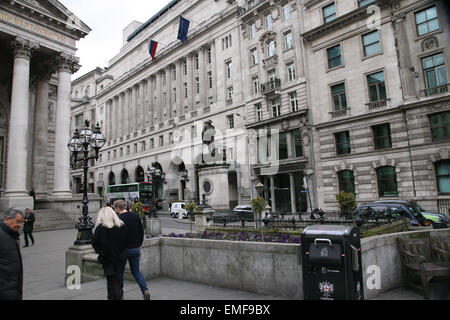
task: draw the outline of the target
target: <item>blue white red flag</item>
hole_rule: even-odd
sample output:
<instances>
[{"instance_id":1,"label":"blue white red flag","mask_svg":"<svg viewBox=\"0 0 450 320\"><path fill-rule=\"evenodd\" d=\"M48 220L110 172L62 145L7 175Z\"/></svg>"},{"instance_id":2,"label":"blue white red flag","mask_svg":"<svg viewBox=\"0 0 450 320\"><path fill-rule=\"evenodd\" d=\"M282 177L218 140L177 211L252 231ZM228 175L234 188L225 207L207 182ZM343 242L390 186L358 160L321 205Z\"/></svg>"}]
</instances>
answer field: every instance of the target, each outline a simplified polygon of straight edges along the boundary
<instances>
[{"instance_id":1,"label":"blue white red flag","mask_svg":"<svg viewBox=\"0 0 450 320\"><path fill-rule=\"evenodd\" d=\"M151 40L150 41L149 48L149 52L152 58L153 61L155 59L156 49L157 51L158 42Z\"/></svg>"}]
</instances>

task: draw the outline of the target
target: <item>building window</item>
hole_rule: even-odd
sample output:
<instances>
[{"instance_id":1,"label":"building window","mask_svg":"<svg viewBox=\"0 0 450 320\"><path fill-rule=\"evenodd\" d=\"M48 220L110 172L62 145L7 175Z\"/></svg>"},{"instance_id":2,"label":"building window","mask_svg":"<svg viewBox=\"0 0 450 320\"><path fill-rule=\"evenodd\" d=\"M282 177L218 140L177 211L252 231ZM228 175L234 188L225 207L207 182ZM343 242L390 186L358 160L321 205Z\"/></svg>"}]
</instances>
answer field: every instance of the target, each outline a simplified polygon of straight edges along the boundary
<instances>
[{"instance_id":1,"label":"building window","mask_svg":"<svg viewBox=\"0 0 450 320\"><path fill-rule=\"evenodd\" d=\"M151 138L150 141L150 149L154 149L155 148L154 139L155 138Z\"/></svg>"},{"instance_id":2,"label":"building window","mask_svg":"<svg viewBox=\"0 0 450 320\"><path fill-rule=\"evenodd\" d=\"M258 64L258 52L257 48L255 48L250 50L251 60L251 66L254 66Z\"/></svg>"},{"instance_id":3,"label":"building window","mask_svg":"<svg viewBox=\"0 0 450 320\"><path fill-rule=\"evenodd\" d=\"M447 84L447 77L443 53L439 53L422 59L422 62L424 73L426 88L434 88L443 85Z\"/></svg>"},{"instance_id":4,"label":"building window","mask_svg":"<svg viewBox=\"0 0 450 320\"><path fill-rule=\"evenodd\" d=\"M127 148L126 155L129 156L130 156L131 153L130 146L127 146Z\"/></svg>"},{"instance_id":5,"label":"building window","mask_svg":"<svg viewBox=\"0 0 450 320\"><path fill-rule=\"evenodd\" d=\"M208 62L210 65L212 62L212 50L210 47L207 52Z\"/></svg>"},{"instance_id":6,"label":"building window","mask_svg":"<svg viewBox=\"0 0 450 320\"><path fill-rule=\"evenodd\" d=\"M177 78L177 76L176 69L173 69L173 75L172 73L173 77L173 80L176 80Z\"/></svg>"},{"instance_id":7,"label":"building window","mask_svg":"<svg viewBox=\"0 0 450 320\"><path fill-rule=\"evenodd\" d=\"M434 6L432 7L427 9L419 12L415 14L417 30L419 36L432 32L439 29L439 24L436 7Z\"/></svg>"},{"instance_id":8,"label":"building window","mask_svg":"<svg viewBox=\"0 0 450 320\"><path fill-rule=\"evenodd\" d=\"M345 89L345 85L344 83L336 85L332 86L331 87L332 99L333 103L334 111L344 110L347 109L347 103Z\"/></svg>"},{"instance_id":9,"label":"building window","mask_svg":"<svg viewBox=\"0 0 450 320\"><path fill-rule=\"evenodd\" d=\"M289 93L291 107L291 111L294 112L298 111L298 105L297 92L294 91L294 92Z\"/></svg>"},{"instance_id":10,"label":"building window","mask_svg":"<svg viewBox=\"0 0 450 320\"><path fill-rule=\"evenodd\" d=\"M200 92L200 86L199 77L197 77L195 78L196 84L196 93L199 94Z\"/></svg>"},{"instance_id":11,"label":"building window","mask_svg":"<svg viewBox=\"0 0 450 320\"><path fill-rule=\"evenodd\" d=\"M267 45L267 50L268 56L269 58L274 56L275 54L275 43L274 41L270 41Z\"/></svg>"},{"instance_id":12,"label":"building window","mask_svg":"<svg viewBox=\"0 0 450 320\"><path fill-rule=\"evenodd\" d=\"M174 137L173 133L169 133L169 144L174 144Z\"/></svg>"},{"instance_id":13,"label":"building window","mask_svg":"<svg viewBox=\"0 0 450 320\"><path fill-rule=\"evenodd\" d=\"M450 194L450 161L448 158L447 160L443 160L436 163L436 171L437 179L439 194Z\"/></svg>"},{"instance_id":14,"label":"building window","mask_svg":"<svg viewBox=\"0 0 450 320\"><path fill-rule=\"evenodd\" d=\"M283 7L283 20L286 21L290 19L290 5L288 4Z\"/></svg>"},{"instance_id":15,"label":"building window","mask_svg":"<svg viewBox=\"0 0 450 320\"><path fill-rule=\"evenodd\" d=\"M296 79L295 69L295 65L294 63L290 63L287 65L288 77L288 81L292 81Z\"/></svg>"},{"instance_id":16,"label":"building window","mask_svg":"<svg viewBox=\"0 0 450 320\"><path fill-rule=\"evenodd\" d=\"M299 157L303 157L303 151L302 134L300 129L298 129L292 132L293 146L293 152L294 152L293 156L297 158Z\"/></svg>"},{"instance_id":17,"label":"building window","mask_svg":"<svg viewBox=\"0 0 450 320\"><path fill-rule=\"evenodd\" d=\"M266 23L267 30L272 30L272 15L270 14L268 15L267 15L265 19Z\"/></svg>"},{"instance_id":18,"label":"building window","mask_svg":"<svg viewBox=\"0 0 450 320\"><path fill-rule=\"evenodd\" d=\"M177 92L176 88L173 88L173 103L176 103L177 101Z\"/></svg>"},{"instance_id":19,"label":"building window","mask_svg":"<svg viewBox=\"0 0 450 320\"><path fill-rule=\"evenodd\" d=\"M212 71L208 72L208 78L209 88L212 89L213 87L213 81L212 72L210 72Z\"/></svg>"},{"instance_id":20,"label":"building window","mask_svg":"<svg viewBox=\"0 0 450 320\"><path fill-rule=\"evenodd\" d=\"M272 101L271 99L272 116L274 118L276 118L280 116L281 115L281 111L280 100L278 99L273 99Z\"/></svg>"},{"instance_id":21,"label":"building window","mask_svg":"<svg viewBox=\"0 0 450 320\"><path fill-rule=\"evenodd\" d=\"M192 140L196 138L197 136L197 128L194 124L194 126L191 126L191 138Z\"/></svg>"},{"instance_id":22,"label":"building window","mask_svg":"<svg viewBox=\"0 0 450 320\"><path fill-rule=\"evenodd\" d=\"M392 148L392 142L391 135L390 124L384 124L375 126L372 127L374 146L375 150L383 149Z\"/></svg>"},{"instance_id":23,"label":"building window","mask_svg":"<svg viewBox=\"0 0 450 320\"><path fill-rule=\"evenodd\" d=\"M256 118L258 122L262 121L263 119L263 113L262 106L261 104L257 104L255 107L256 113Z\"/></svg>"},{"instance_id":24,"label":"building window","mask_svg":"<svg viewBox=\"0 0 450 320\"><path fill-rule=\"evenodd\" d=\"M259 93L260 84L259 83L259 79L260 78L256 77L252 79L253 88L253 92L255 95Z\"/></svg>"},{"instance_id":25,"label":"building window","mask_svg":"<svg viewBox=\"0 0 450 320\"><path fill-rule=\"evenodd\" d=\"M185 98L187 99L188 97L188 88L187 83L184 83Z\"/></svg>"},{"instance_id":26,"label":"building window","mask_svg":"<svg viewBox=\"0 0 450 320\"><path fill-rule=\"evenodd\" d=\"M76 128L81 129L82 129L83 125L83 114L82 114L75 116L75 124Z\"/></svg>"},{"instance_id":27,"label":"building window","mask_svg":"<svg viewBox=\"0 0 450 320\"><path fill-rule=\"evenodd\" d=\"M227 62L226 63L226 70L227 78L230 79L231 79L232 75L232 63L233 62L229 61Z\"/></svg>"},{"instance_id":28,"label":"building window","mask_svg":"<svg viewBox=\"0 0 450 320\"><path fill-rule=\"evenodd\" d=\"M228 117L227 115L228 124L228 128L230 129L234 129L234 115L229 115Z\"/></svg>"},{"instance_id":29,"label":"building window","mask_svg":"<svg viewBox=\"0 0 450 320\"><path fill-rule=\"evenodd\" d=\"M294 46L292 32L288 31L290 32L284 34L285 44L285 50L289 50L293 48Z\"/></svg>"},{"instance_id":30,"label":"building window","mask_svg":"<svg viewBox=\"0 0 450 320\"><path fill-rule=\"evenodd\" d=\"M279 134L279 160L283 160L288 159L288 147L287 142L288 144L287 137L287 133L284 132Z\"/></svg>"},{"instance_id":31,"label":"building window","mask_svg":"<svg viewBox=\"0 0 450 320\"><path fill-rule=\"evenodd\" d=\"M210 107L214 102L213 97L209 97L208 99Z\"/></svg>"},{"instance_id":32,"label":"building window","mask_svg":"<svg viewBox=\"0 0 450 320\"><path fill-rule=\"evenodd\" d=\"M136 142L134 145L134 153L135 155L138 151L138 145Z\"/></svg>"},{"instance_id":33,"label":"building window","mask_svg":"<svg viewBox=\"0 0 450 320\"><path fill-rule=\"evenodd\" d=\"M159 147L163 147L164 143L164 136L159 136Z\"/></svg>"},{"instance_id":34,"label":"building window","mask_svg":"<svg viewBox=\"0 0 450 320\"><path fill-rule=\"evenodd\" d=\"M359 3L359 7L362 7L367 5L373 2L375 0L360 0L358 1Z\"/></svg>"},{"instance_id":35,"label":"building window","mask_svg":"<svg viewBox=\"0 0 450 320\"><path fill-rule=\"evenodd\" d=\"M448 112L444 112L430 115L430 124L432 140L435 141L450 139L450 111L446 111Z\"/></svg>"},{"instance_id":36,"label":"building window","mask_svg":"<svg viewBox=\"0 0 450 320\"><path fill-rule=\"evenodd\" d=\"M386 93L385 80L384 76L384 72L377 72L379 73L372 74L367 76L368 85L369 91L369 96L370 102L373 102L385 100L387 98Z\"/></svg>"},{"instance_id":37,"label":"building window","mask_svg":"<svg viewBox=\"0 0 450 320\"><path fill-rule=\"evenodd\" d=\"M338 66L342 65L341 46L339 45L336 46L328 49L327 48L328 64L329 69L334 68Z\"/></svg>"},{"instance_id":38,"label":"building window","mask_svg":"<svg viewBox=\"0 0 450 320\"><path fill-rule=\"evenodd\" d=\"M141 148L141 152L145 152L146 150L146 141L142 141Z\"/></svg>"},{"instance_id":39,"label":"building window","mask_svg":"<svg viewBox=\"0 0 450 320\"><path fill-rule=\"evenodd\" d=\"M252 23L250 29L250 39L254 39L256 36L257 31L256 30L256 24L254 23Z\"/></svg>"},{"instance_id":40,"label":"building window","mask_svg":"<svg viewBox=\"0 0 450 320\"><path fill-rule=\"evenodd\" d=\"M227 100L231 100L233 95L233 87L229 87L228 89L227 87Z\"/></svg>"},{"instance_id":41,"label":"building window","mask_svg":"<svg viewBox=\"0 0 450 320\"><path fill-rule=\"evenodd\" d=\"M119 157L123 157L123 148L120 148L119 151Z\"/></svg>"},{"instance_id":42,"label":"building window","mask_svg":"<svg viewBox=\"0 0 450 320\"><path fill-rule=\"evenodd\" d=\"M333 21L335 18L336 20L336 8L334 3L323 8L323 10L324 22L327 23Z\"/></svg>"},{"instance_id":43,"label":"building window","mask_svg":"<svg viewBox=\"0 0 450 320\"><path fill-rule=\"evenodd\" d=\"M350 136L349 131L343 131L345 132L340 132L335 134L336 150L337 155L351 154L351 149Z\"/></svg>"},{"instance_id":44,"label":"building window","mask_svg":"<svg viewBox=\"0 0 450 320\"><path fill-rule=\"evenodd\" d=\"M379 197L398 196L398 188L396 176L396 171L395 167L390 166L386 166L377 169L377 176L379 192Z\"/></svg>"},{"instance_id":45,"label":"building window","mask_svg":"<svg viewBox=\"0 0 450 320\"><path fill-rule=\"evenodd\" d=\"M198 70L199 70L199 56L197 53L195 56L195 69Z\"/></svg>"},{"instance_id":46,"label":"building window","mask_svg":"<svg viewBox=\"0 0 450 320\"><path fill-rule=\"evenodd\" d=\"M188 70L187 69L187 61L184 61L183 63L184 71L184 75L187 75Z\"/></svg>"},{"instance_id":47,"label":"building window","mask_svg":"<svg viewBox=\"0 0 450 320\"><path fill-rule=\"evenodd\" d=\"M345 170L338 172L339 187L339 191L342 192L351 193L355 194L355 185L354 172L350 170Z\"/></svg>"},{"instance_id":48,"label":"building window","mask_svg":"<svg viewBox=\"0 0 450 320\"><path fill-rule=\"evenodd\" d=\"M368 56L381 52L381 48L378 31L375 31L368 34L364 35L363 36L364 56Z\"/></svg>"}]
</instances>

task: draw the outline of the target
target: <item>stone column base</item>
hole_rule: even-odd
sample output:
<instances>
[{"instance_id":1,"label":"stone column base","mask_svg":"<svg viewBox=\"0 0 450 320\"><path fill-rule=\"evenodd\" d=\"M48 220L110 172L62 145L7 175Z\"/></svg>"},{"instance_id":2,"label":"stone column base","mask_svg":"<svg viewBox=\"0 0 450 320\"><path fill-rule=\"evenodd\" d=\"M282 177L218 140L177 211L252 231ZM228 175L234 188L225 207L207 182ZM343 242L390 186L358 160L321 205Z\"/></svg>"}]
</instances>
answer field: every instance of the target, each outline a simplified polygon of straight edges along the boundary
<instances>
[{"instance_id":1,"label":"stone column base","mask_svg":"<svg viewBox=\"0 0 450 320\"><path fill-rule=\"evenodd\" d=\"M144 230L145 234L146 235L150 235L159 236L162 234L161 227L161 220L158 218L148 218L147 216L146 221L146 229Z\"/></svg>"},{"instance_id":2,"label":"stone column base","mask_svg":"<svg viewBox=\"0 0 450 320\"><path fill-rule=\"evenodd\" d=\"M22 196L24 197L4 197L0 199L0 211L4 212L8 209L11 208L15 208L23 210L23 211L28 208L31 210L34 210L34 201L32 197Z\"/></svg>"}]
</instances>

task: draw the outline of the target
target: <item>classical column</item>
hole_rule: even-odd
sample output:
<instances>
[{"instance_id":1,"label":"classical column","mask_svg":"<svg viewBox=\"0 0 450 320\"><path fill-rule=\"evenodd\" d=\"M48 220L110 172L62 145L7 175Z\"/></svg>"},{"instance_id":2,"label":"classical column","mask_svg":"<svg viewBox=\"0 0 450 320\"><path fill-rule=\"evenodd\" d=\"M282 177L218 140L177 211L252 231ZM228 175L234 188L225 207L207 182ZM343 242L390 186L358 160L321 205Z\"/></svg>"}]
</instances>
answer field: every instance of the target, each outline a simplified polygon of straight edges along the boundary
<instances>
[{"instance_id":1,"label":"classical column","mask_svg":"<svg viewBox=\"0 0 450 320\"><path fill-rule=\"evenodd\" d=\"M205 52L205 48L201 47L198 54L199 54L199 74L200 96L200 104L203 108L207 106L208 106L206 93L207 93L206 65Z\"/></svg>"},{"instance_id":2,"label":"classical column","mask_svg":"<svg viewBox=\"0 0 450 320\"><path fill-rule=\"evenodd\" d=\"M154 109L155 107L154 113L158 116L153 116L158 119L157 120L156 122L158 123L162 122L162 102L161 104L162 98L162 80L161 73L159 70L156 74L156 99Z\"/></svg>"},{"instance_id":3,"label":"classical column","mask_svg":"<svg viewBox=\"0 0 450 320\"><path fill-rule=\"evenodd\" d=\"M69 131L70 126L71 80L71 74L81 67L78 64L79 58L66 53L61 53L56 60L58 67L58 79L57 102L56 118L55 149L54 174L54 186L53 197L72 197L72 193L70 187L70 153L67 148L67 144L71 138L71 134Z\"/></svg>"},{"instance_id":4,"label":"classical column","mask_svg":"<svg viewBox=\"0 0 450 320\"><path fill-rule=\"evenodd\" d=\"M290 181L290 186L291 204L291 209L292 213L296 213L297 212L296 201L296 197L295 182L294 173L289 173Z\"/></svg>"},{"instance_id":5,"label":"classical column","mask_svg":"<svg viewBox=\"0 0 450 320\"><path fill-rule=\"evenodd\" d=\"M124 127L125 135L129 135L131 131L130 128L130 118L131 98L131 89L127 89L125 92L125 103L124 120Z\"/></svg>"},{"instance_id":6,"label":"classical column","mask_svg":"<svg viewBox=\"0 0 450 320\"><path fill-rule=\"evenodd\" d=\"M173 69L171 65L169 65L166 70L166 113L167 111L166 119L172 119L173 117L172 98L172 81Z\"/></svg>"},{"instance_id":7,"label":"classical column","mask_svg":"<svg viewBox=\"0 0 450 320\"><path fill-rule=\"evenodd\" d=\"M182 60L178 60L176 63L176 77L177 75L176 82L176 92L177 98L176 107L177 115L178 117L182 115L183 113L183 109L182 111L183 106L182 101L183 101L182 82L182 64L183 64Z\"/></svg>"},{"instance_id":8,"label":"classical column","mask_svg":"<svg viewBox=\"0 0 450 320\"><path fill-rule=\"evenodd\" d=\"M124 102L125 98L124 97L124 93L120 93L119 96L119 119L118 123L119 137L123 137L124 135Z\"/></svg>"},{"instance_id":9,"label":"classical column","mask_svg":"<svg viewBox=\"0 0 450 320\"><path fill-rule=\"evenodd\" d=\"M213 87L212 92L213 100L216 101L217 101L217 91L218 83L217 79L218 71L217 69L218 67L216 63L216 48L215 41L212 41L211 46L210 44L211 50L211 61L212 59L211 65L211 69L213 80Z\"/></svg>"},{"instance_id":10,"label":"classical column","mask_svg":"<svg viewBox=\"0 0 450 320\"><path fill-rule=\"evenodd\" d=\"M292 134L291 132L287 132L286 138L287 146L288 158L292 158L294 157L293 152L293 147Z\"/></svg>"},{"instance_id":11,"label":"classical column","mask_svg":"<svg viewBox=\"0 0 450 320\"><path fill-rule=\"evenodd\" d=\"M148 115L149 125L151 128L154 124L154 102L155 104L154 97L154 77L152 76L148 78L149 86L149 91L148 95L149 105Z\"/></svg>"},{"instance_id":12,"label":"classical column","mask_svg":"<svg viewBox=\"0 0 450 320\"><path fill-rule=\"evenodd\" d=\"M38 76L36 86L36 107L34 119L33 148L33 158L32 163L33 167L32 180L32 187L34 187L37 198L39 199L47 196L47 164L48 132L49 120L48 116L49 100L49 83L51 76L56 70L49 64L41 65L38 69Z\"/></svg>"},{"instance_id":13,"label":"classical column","mask_svg":"<svg viewBox=\"0 0 450 320\"><path fill-rule=\"evenodd\" d=\"M187 86L188 90L187 103L188 109L190 112L194 111L194 102L193 97L194 99L193 92L193 67L192 58L193 60L192 54L188 54L186 58L187 64Z\"/></svg>"},{"instance_id":14,"label":"classical column","mask_svg":"<svg viewBox=\"0 0 450 320\"><path fill-rule=\"evenodd\" d=\"M30 113L29 98L30 72L30 62L33 51L38 48L38 45L31 42L20 37L16 37L11 43L14 53L14 63L12 85L10 122L9 127L9 135L7 177L5 196L7 198L6 203L2 207L8 207L17 206L24 209L23 206L33 206L32 198L29 197L26 183L27 179L27 161L29 148L28 143L29 111Z\"/></svg>"},{"instance_id":15,"label":"classical column","mask_svg":"<svg viewBox=\"0 0 450 320\"><path fill-rule=\"evenodd\" d=\"M275 176L270 176L270 187L272 203L272 212L275 212L276 214L276 202L275 185Z\"/></svg>"},{"instance_id":16,"label":"classical column","mask_svg":"<svg viewBox=\"0 0 450 320\"><path fill-rule=\"evenodd\" d=\"M146 106L145 99L145 84L144 80L140 82L140 90L139 109L138 115L139 121L139 129L141 130L145 128L145 112L144 114L145 108L145 104Z\"/></svg>"}]
</instances>

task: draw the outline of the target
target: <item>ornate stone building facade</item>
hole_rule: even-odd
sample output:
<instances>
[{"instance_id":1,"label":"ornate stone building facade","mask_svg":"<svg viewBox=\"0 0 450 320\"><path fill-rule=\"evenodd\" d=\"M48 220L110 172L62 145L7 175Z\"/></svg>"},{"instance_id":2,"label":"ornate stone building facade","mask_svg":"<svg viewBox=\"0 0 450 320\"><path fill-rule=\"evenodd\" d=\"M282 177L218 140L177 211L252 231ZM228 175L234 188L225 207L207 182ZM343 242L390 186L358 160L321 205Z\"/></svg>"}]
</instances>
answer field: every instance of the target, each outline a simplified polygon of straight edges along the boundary
<instances>
[{"instance_id":1,"label":"ornate stone building facade","mask_svg":"<svg viewBox=\"0 0 450 320\"><path fill-rule=\"evenodd\" d=\"M316 158L319 205L325 209L337 209L336 196L340 191L355 192L358 203L382 199L417 199L425 208L434 209L448 214L448 206L450 195L449 173L450 163L450 95L448 91L450 26L449 21L449 7L446 1L325 1L311 0L305 2L305 32L302 36L307 44L308 78L315 131Z\"/></svg>"},{"instance_id":2,"label":"ornate stone building facade","mask_svg":"<svg viewBox=\"0 0 450 320\"><path fill-rule=\"evenodd\" d=\"M78 67L78 58L74 56L76 49L76 41L88 34L90 29L58 1L19 1L0 1L0 63L1 67L0 96L0 211L13 206L21 208L33 208L33 200L28 193L34 188L38 199L45 201L56 201L73 198L70 188L70 170L67 164L69 160L66 144L69 140L71 75Z\"/></svg>"}]
</instances>

